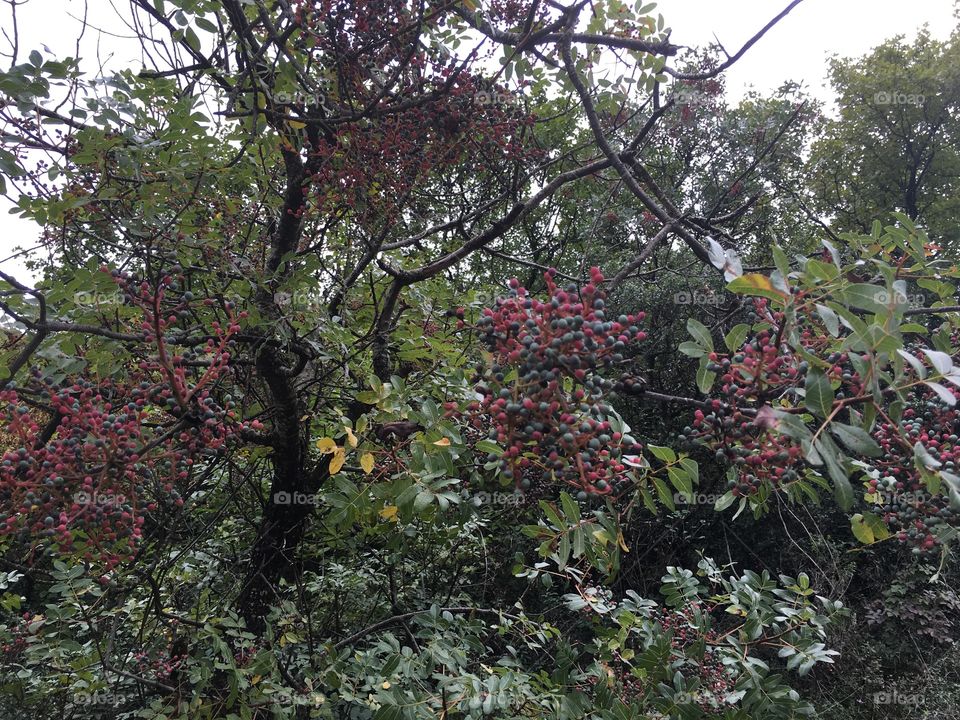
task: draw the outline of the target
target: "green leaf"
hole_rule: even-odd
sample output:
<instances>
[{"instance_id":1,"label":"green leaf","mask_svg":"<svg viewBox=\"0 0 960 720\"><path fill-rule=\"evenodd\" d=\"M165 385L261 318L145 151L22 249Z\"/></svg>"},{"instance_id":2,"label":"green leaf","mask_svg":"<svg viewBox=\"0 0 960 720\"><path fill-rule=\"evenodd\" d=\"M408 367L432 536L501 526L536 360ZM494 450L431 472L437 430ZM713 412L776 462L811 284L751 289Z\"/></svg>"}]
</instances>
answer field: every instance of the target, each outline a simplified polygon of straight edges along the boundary
<instances>
[{"instance_id":1,"label":"green leaf","mask_svg":"<svg viewBox=\"0 0 960 720\"><path fill-rule=\"evenodd\" d=\"M949 388L939 383L929 381L925 381L924 384L934 391L943 402L949 406L954 406L957 401L956 397Z\"/></svg>"},{"instance_id":2,"label":"green leaf","mask_svg":"<svg viewBox=\"0 0 960 720\"><path fill-rule=\"evenodd\" d=\"M641 496L645 507L654 515L658 515L658 509L647 487L643 485L640 490Z\"/></svg>"},{"instance_id":3,"label":"green leaf","mask_svg":"<svg viewBox=\"0 0 960 720\"><path fill-rule=\"evenodd\" d=\"M871 528L864 520L864 516L858 513L851 516L851 528L855 537L861 542L865 544L871 544L877 541Z\"/></svg>"},{"instance_id":4,"label":"green leaf","mask_svg":"<svg viewBox=\"0 0 960 720\"><path fill-rule=\"evenodd\" d=\"M851 285L844 289L840 296L846 305L860 309L882 314L889 310L885 301L890 294L884 287L867 284L859 283Z\"/></svg>"},{"instance_id":5,"label":"green leaf","mask_svg":"<svg viewBox=\"0 0 960 720\"><path fill-rule=\"evenodd\" d=\"M648 448L655 457L665 462L671 463L676 462L677 458L675 451L671 448L662 446L648 445Z\"/></svg>"},{"instance_id":6,"label":"green leaf","mask_svg":"<svg viewBox=\"0 0 960 720\"><path fill-rule=\"evenodd\" d=\"M834 337L838 337L840 324L839 319L836 313L828 307L817 303L816 309L829 333Z\"/></svg>"},{"instance_id":7,"label":"green leaf","mask_svg":"<svg viewBox=\"0 0 960 720\"><path fill-rule=\"evenodd\" d=\"M687 457L680 457L680 464L690 477L694 484L699 484L699 468L698 463L691 458Z\"/></svg>"},{"instance_id":8,"label":"green leaf","mask_svg":"<svg viewBox=\"0 0 960 720\"><path fill-rule=\"evenodd\" d=\"M195 24L202 29L212 33L218 32L217 26L212 22L206 19L198 16L195 20Z\"/></svg>"},{"instance_id":9,"label":"green leaf","mask_svg":"<svg viewBox=\"0 0 960 720\"><path fill-rule=\"evenodd\" d=\"M830 424L830 429L843 444L852 451L870 457L876 457L882 455L882 450L878 443L862 428L850 425L835 422Z\"/></svg>"},{"instance_id":10,"label":"green leaf","mask_svg":"<svg viewBox=\"0 0 960 720\"><path fill-rule=\"evenodd\" d=\"M710 351L714 349L712 337L708 328L699 321L691 317L687 322L687 329L693 337L698 345Z\"/></svg>"},{"instance_id":11,"label":"green leaf","mask_svg":"<svg viewBox=\"0 0 960 720\"><path fill-rule=\"evenodd\" d=\"M580 522L581 518L580 509L578 505L568 493L562 492L560 497L561 501L561 505L568 524L574 525Z\"/></svg>"},{"instance_id":12,"label":"green leaf","mask_svg":"<svg viewBox=\"0 0 960 720\"><path fill-rule=\"evenodd\" d=\"M914 445L914 458L918 469L935 469L941 467L942 463L933 456L924 446L921 442L917 441Z\"/></svg>"},{"instance_id":13,"label":"green leaf","mask_svg":"<svg viewBox=\"0 0 960 720\"><path fill-rule=\"evenodd\" d=\"M881 517L871 513L869 513L864 516L864 522L871 530L877 541L884 540L892 535Z\"/></svg>"},{"instance_id":14,"label":"green leaf","mask_svg":"<svg viewBox=\"0 0 960 720\"><path fill-rule=\"evenodd\" d=\"M737 499L732 492L728 491L715 502L714 509L716 512L720 512L731 506Z\"/></svg>"},{"instance_id":15,"label":"green leaf","mask_svg":"<svg viewBox=\"0 0 960 720\"><path fill-rule=\"evenodd\" d=\"M659 498L664 505L671 511L675 511L676 509L672 494L664 481L660 478L654 477L652 479L653 483L656 488Z\"/></svg>"},{"instance_id":16,"label":"green leaf","mask_svg":"<svg viewBox=\"0 0 960 720\"><path fill-rule=\"evenodd\" d=\"M786 254L779 245L775 244L772 247L772 252L774 263L776 267L783 277L789 276L790 266L789 260Z\"/></svg>"},{"instance_id":17,"label":"green leaf","mask_svg":"<svg viewBox=\"0 0 960 720\"><path fill-rule=\"evenodd\" d=\"M201 43L196 33L193 28L187 27L184 33L184 38L189 47L195 51L199 52L201 49Z\"/></svg>"},{"instance_id":18,"label":"green leaf","mask_svg":"<svg viewBox=\"0 0 960 720\"><path fill-rule=\"evenodd\" d=\"M716 373L707 370L708 361L706 357L701 358L696 377L697 387L704 394L708 394L716 378Z\"/></svg>"},{"instance_id":19,"label":"green leaf","mask_svg":"<svg viewBox=\"0 0 960 720\"><path fill-rule=\"evenodd\" d=\"M926 368L920 360L911 353L902 349L898 349L897 352L902 358L908 362L920 379L924 379L926 376Z\"/></svg>"},{"instance_id":20,"label":"green leaf","mask_svg":"<svg viewBox=\"0 0 960 720\"><path fill-rule=\"evenodd\" d=\"M939 374L945 375L951 372L953 365L950 355L944 352L923 348L922 351L928 358Z\"/></svg>"},{"instance_id":21,"label":"green leaf","mask_svg":"<svg viewBox=\"0 0 960 720\"><path fill-rule=\"evenodd\" d=\"M503 451L502 448L493 441L485 439L477 442L475 446L476 450L484 453L501 455Z\"/></svg>"},{"instance_id":22,"label":"green leaf","mask_svg":"<svg viewBox=\"0 0 960 720\"><path fill-rule=\"evenodd\" d=\"M563 528L565 524L556 509L553 505L544 500L540 500L539 505L552 524L558 529Z\"/></svg>"},{"instance_id":23,"label":"green leaf","mask_svg":"<svg viewBox=\"0 0 960 720\"><path fill-rule=\"evenodd\" d=\"M750 328L747 324L738 324L730 330L724 338L724 342L729 351L734 352L742 346L749 332Z\"/></svg>"},{"instance_id":24,"label":"green leaf","mask_svg":"<svg viewBox=\"0 0 960 720\"><path fill-rule=\"evenodd\" d=\"M435 497L434 493L428 489L424 489L416 495L413 506L414 513L418 513L431 504Z\"/></svg>"},{"instance_id":25,"label":"green leaf","mask_svg":"<svg viewBox=\"0 0 960 720\"><path fill-rule=\"evenodd\" d=\"M668 476L675 489L686 497L688 501L692 501L693 495L693 488L691 479L686 472L675 466L673 466L668 469Z\"/></svg>"},{"instance_id":26,"label":"green leaf","mask_svg":"<svg viewBox=\"0 0 960 720\"><path fill-rule=\"evenodd\" d=\"M821 242L828 251L830 253L831 257L838 269L840 269L841 265L839 255L836 249L832 243L825 239L821 240Z\"/></svg>"},{"instance_id":27,"label":"green leaf","mask_svg":"<svg viewBox=\"0 0 960 720\"><path fill-rule=\"evenodd\" d=\"M813 368L808 371L805 383L805 405L810 411L819 416L825 418L831 414L834 398L834 393L829 380L819 368Z\"/></svg>"},{"instance_id":28,"label":"green leaf","mask_svg":"<svg viewBox=\"0 0 960 720\"><path fill-rule=\"evenodd\" d=\"M833 482L835 499L840 507L845 511L851 509L853 502L853 490L846 471L842 464L842 456L828 436L822 435L814 445L817 452L822 459Z\"/></svg>"},{"instance_id":29,"label":"green leaf","mask_svg":"<svg viewBox=\"0 0 960 720\"><path fill-rule=\"evenodd\" d=\"M690 357L700 358L708 354L709 351L698 344L690 341L685 341L678 346L678 350L683 354Z\"/></svg>"}]
</instances>

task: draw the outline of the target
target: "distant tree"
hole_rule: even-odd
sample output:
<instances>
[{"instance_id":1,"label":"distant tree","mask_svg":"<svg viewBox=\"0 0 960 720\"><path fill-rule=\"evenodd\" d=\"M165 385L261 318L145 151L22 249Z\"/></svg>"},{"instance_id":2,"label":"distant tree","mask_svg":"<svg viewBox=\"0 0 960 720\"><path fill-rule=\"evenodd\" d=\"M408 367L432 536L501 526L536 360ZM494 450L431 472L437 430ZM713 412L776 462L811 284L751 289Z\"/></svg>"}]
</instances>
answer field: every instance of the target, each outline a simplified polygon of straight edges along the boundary
<instances>
[{"instance_id":1,"label":"distant tree","mask_svg":"<svg viewBox=\"0 0 960 720\"><path fill-rule=\"evenodd\" d=\"M897 210L925 227L936 242L954 243L960 240L960 229L956 221L960 206L960 34L955 33L946 43L935 40L923 29L911 44L901 37L887 41L860 59L833 59L829 78L837 95L838 117L824 123L821 138L813 145L811 161L811 188L819 211L831 219L834 230L868 232L875 218L886 224Z\"/></svg>"}]
</instances>

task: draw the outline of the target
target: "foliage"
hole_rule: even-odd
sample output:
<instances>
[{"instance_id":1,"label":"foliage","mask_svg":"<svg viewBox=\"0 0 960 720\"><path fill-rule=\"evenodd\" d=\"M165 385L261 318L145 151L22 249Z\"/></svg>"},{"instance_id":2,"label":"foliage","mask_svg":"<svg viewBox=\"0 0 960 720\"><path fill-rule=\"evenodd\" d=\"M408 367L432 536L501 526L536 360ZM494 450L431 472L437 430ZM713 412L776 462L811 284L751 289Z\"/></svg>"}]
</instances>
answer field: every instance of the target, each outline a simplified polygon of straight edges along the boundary
<instances>
[{"instance_id":1,"label":"foliage","mask_svg":"<svg viewBox=\"0 0 960 720\"><path fill-rule=\"evenodd\" d=\"M663 18L642 4L303 2L133 0L139 41L164 51L157 66L92 79L85 62L31 53L0 74L3 184L21 218L37 223L44 252L30 256L31 282L1 271L3 457L0 461L0 708L43 718L598 718L789 718L816 713L830 667L874 642L870 632L917 616L947 633L959 490L956 258L931 222L884 196L868 209L869 227L829 225L806 202L818 185L803 186L804 151L820 111L793 86L728 108L722 100L724 59L716 47L680 55ZM859 569L848 550L870 568L863 597L845 598ZM864 132L853 118L841 116L833 143ZM750 532L752 541L734 559L727 533ZM934 587L921 592L915 556L928 563ZM949 51L920 37L915 52Z\"/></svg>"}]
</instances>

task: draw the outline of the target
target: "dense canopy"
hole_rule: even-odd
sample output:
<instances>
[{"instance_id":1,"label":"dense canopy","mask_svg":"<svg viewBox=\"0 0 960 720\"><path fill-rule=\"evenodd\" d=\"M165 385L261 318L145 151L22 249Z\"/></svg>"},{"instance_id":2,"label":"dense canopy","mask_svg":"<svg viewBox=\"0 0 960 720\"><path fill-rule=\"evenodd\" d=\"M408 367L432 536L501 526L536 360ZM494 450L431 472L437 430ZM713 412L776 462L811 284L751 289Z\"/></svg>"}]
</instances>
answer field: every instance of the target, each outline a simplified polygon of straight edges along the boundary
<instances>
[{"instance_id":1,"label":"dense canopy","mask_svg":"<svg viewBox=\"0 0 960 720\"><path fill-rule=\"evenodd\" d=\"M956 302L960 176L960 39L894 38L859 59L834 58L829 71L840 109L831 115L797 83L728 102L723 75L757 40L787 24L797 0L761 19L743 48L685 47L652 3L527 0L135 0L117 11L138 43L143 66L103 69L90 57L59 57L20 45L12 2L9 68L0 73L0 187L34 234L0 271L0 715L69 718L587 719L672 718L947 718L956 706L957 568L951 553L960 525L960 307Z\"/></svg>"}]
</instances>

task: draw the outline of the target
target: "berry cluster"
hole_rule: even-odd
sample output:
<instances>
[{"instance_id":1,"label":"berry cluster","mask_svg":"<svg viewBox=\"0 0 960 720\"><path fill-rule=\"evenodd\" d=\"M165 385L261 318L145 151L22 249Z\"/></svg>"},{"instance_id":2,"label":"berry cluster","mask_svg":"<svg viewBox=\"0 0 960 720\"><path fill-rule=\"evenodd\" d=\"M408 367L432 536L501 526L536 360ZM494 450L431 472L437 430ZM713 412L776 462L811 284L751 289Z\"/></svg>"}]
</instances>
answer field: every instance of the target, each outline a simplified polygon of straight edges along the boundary
<instances>
[{"instance_id":1,"label":"berry cluster","mask_svg":"<svg viewBox=\"0 0 960 720\"><path fill-rule=\"evenodd\" d=\"M28 611L15 618L15 624L8 628L9 637L5 637L0 645L0 655L4 656L8 661L13 661L20 656L26 648L28 643L27 638L30 634L29 630L29 626L34 617L32 613Z\"/></svg>"},{"instance_id":2,"label":"berry cluster","mask_svg":"<svg viewBox=\"0 0 960 720\"><path fill-rule=\"evenodd\" d=\"M444 70L437 70L437 75L420 87L406 88L409 93L436 93L441 99L416 104L402 112L385 114L374 123L363 121L342 124L331 138L320 138L317 144L309 148L310 155L317 160L311 188L304 188L304 206L295 214L302 215L309 205L340 211L347 207L363 222L376 217L398 217L401 209L397 198L405 198L415 191L431 173L438 172L474 174L486 170L492 162L536 159L544 153L524 140L524 132L534 121L533 116L522 114L520 101L505 90L489 90L466 73L449 79ZM498 102L476 99L496 97Z\"/></svg>"},{"instance_id":3,"label":"berry cluster","mask_svg":"<svg viewBox=\"0 0 960 720\"><path fill-rule=\"evenodd\" d=\"M711 629L704 630L698 622L697 615L700 611L699 604L695 602L684 608L659 608L652 618L670 638L672 654L695 672L698 679L699 692L691 698L703 712L718 713L723 712L724 706L722 699L732 688L732 681L715 648L719 643L717 632Z\"/></svg>"},{"instance_id":4,"label":"berry cluster","mask_svg":"<svg viewBox=\"0 0 960 720\"><path fill-rule=\"evenodd\" d=\"M167 650L161 652L154 656L147 652L136 652L132 658L132 665L136 674L145 677L152 677L161 682L169 681L180 668L188 657L186 653L171 653Z\"/></svg>"},{"instance_id":5,"label":"berry cluster","mask_svg":"<svg viewBox=\"0 0 960 720\"><path fill-rule=\"evenodd\" d=\"M728 706L723 699L733 688L734 682L715 648L720 644L716 630L702 628L698 617L700 603L694 602L685 608L656 608L645 626L642 651L665 638L669 641L672 659L671 667L696 680L697 689L682 700L683 704L692 703L704 714L721 714ZM613 674L617 679L621 698L627 703L643 700L650 692L649 682L634 672L630 663L623 659L621 652L613 651Z\"/></svg>"},{"instance_id":6,"label":"berry cluster","mask_svg":"<svg viewBox=\"0 0 960 720\"><path fill-rule=\"evenodd\" d=\"M643 448L635 439L616 430L612 409L601 400L614 384L599 373L624 362L627 350L647 336L637 325L644 320L644 313L607 318L602 283L604 279L598 268L591 268L591 282L578 289L575 284L561 289L556 283L554 269L544 273L550 300L542 301L529 296L516 279L510 281L510 295L498 299L494 308L487 308L479 324L482 341L492 355L492 364L477 366L476 389L481 398L468 406L472 425L478 429L492 425L487 436L506 447L501 457L491 453L487 461L499 461L501 474L522 489L530 488L531 480L559 481L579 489L581 496L610 494L625 478L624 454L639 454Z\"/></svg>"},{"instance_id":7,"label":"berry cluster","mask_svg":"<svg viewBox=\"0 0 960 720\"><path fill-rule=\"evenodd\" d=\"M754 496L762 487L774 488L797 479L803 466L803 451L796 441L778 432L771 416L765 408L784 397L791 397L795 389L803 388L810 366L784 339L784 313L770 311L764 298L754 300L754 309L748 317L757 329L735 353L725 354L712 352L706 369L718 375L719 382L714 392L720 397L712 399L708 410L695 410L693 425L685 428L679 439L685 443L696 441L714 450L718 460L730 462L738 469L737 477L728 484L735 496ZM799 335L804 350L811 354L825 356L828 367L822 369L828 381L839 386L834 396L839 400L859 396L862 392L861 379L847 352L825 352L829 335L813 325L812 319L803 318L804 326Z\"/></svg>"},{"instance_id":8,"label":"berry cluster","mask_svg":"<svg viewBox=\"0 0 960 720\"><path fill-rule=\"evenodd\" d=\"M711 399L709 409L696 409L692 426L685 427L679 439L683 443L699 442L715 451L717 460L730 462L738 469L737 477L730 481L730 490L737 496L753 496L765 485L776 487L797 478L802 459L802 449L788 437L780 434L757 408L777 399L790 389L802 385L808 368L807 363L796 356L782 339L779 330L784 320L782 312L768 312L765 299L757 299L752 320L766 319L765 327L749 339L733 354L710 353L707 370L718 374L717 398ZM842 368L835 367L836 372L842 374Z\"/></svg>"},{"instance_id":9,"label":"berry cluster","mask_svg":"<svg viewBox=\"0 0 960 720\"><path fill-rule=\"evenodd\" d=\"M171 351L169 343L183 323L196 316L190 309L192 294L180 291L177 279L165 274L155 286L115 273L117 283L126 293L125 302L142 310L142 338L151 350L124 371L124 380L104 379L96 383L82 378L58 383L35 367L24 387L0 391L0 415L15 445L0 460L0 534L12 535L38 549L56 547L67 552L78 538L86 548L87 558L103 558L109 571L119 560L119 552L132 549L142 534L146 513L158 510L158 504L181 506L193 464L199 459L217 455L235 432L260 423L239 423L233 400L217 397L217 381L227 369L231 337L239 330L230 307L225 308L230 323L224 326L213 320L211 338L198 342L197 349L181 354ZM50 438L45 436L47 425L56 426Z\"/></svg>"},{"instance_id":10,"label":"berry cluster","mask_svg":"<svg viewBox=\"0 0 960 720\"><path fill-rule=\"evenodd\" d=\"M960 416L955 409L947 406L931 392L924 389L915 391L912 406L905 408L899 423L886 422L878 423L875 436L883 451L881 457L873 459L868 471L872 476L865 483L871 511L881 517L900 542L908 544L918 553L935 549L941 543L937 532L941 527L956 523L960 517L943 492L931 493L926 480L917 469L913 451L915 443L921 443L934 462L948 472L955 474L960 463ZM960 392L952 388L952 393L960 399Z\"/></svg>"},{"instance_id":11,"label":"berry cluster","mask_svg":"<svg viewBox=\"0 0 960 720\"><path fill-rule=\"evenodd\" d=\"M697 442L715 451L717 460L730 462L738 471L727 486L734 496L753 496L797 480L804 467L804 454L800 442L780 432L770 407L784 398L796 400L810 370L809 363L782 338L785 333L783 313L768 311L766 300L758 299L750 319L756 330L735 353L710 353L706 369L718 374L717 394L704 409L695 410L693 424L685 428L679 439L685 443ZM932 550L939 544L937 529L958 517L943 492L931 492L925 474L918 470L914 447L919 442L938 467L954 474L960 461L960 423L957 412L924 385L916 383L901 393L909 404L895 424L885 412L872 431L883 452L877 458L863 458L868 479L865 483L870 510L882 518L898 539L920 552ZM797 336L806 355L825 359L824 375L835 389L835 402L854 401L850 407L870 401L850 353L830 350L831 338L814 317L800 312ZM849 411L835 404L840 411L832 420L846 422ZM960 393L953 387L949 391L960 399ZM924 355L917 351L918 363Z\"/></svg>"}]
</instances>

